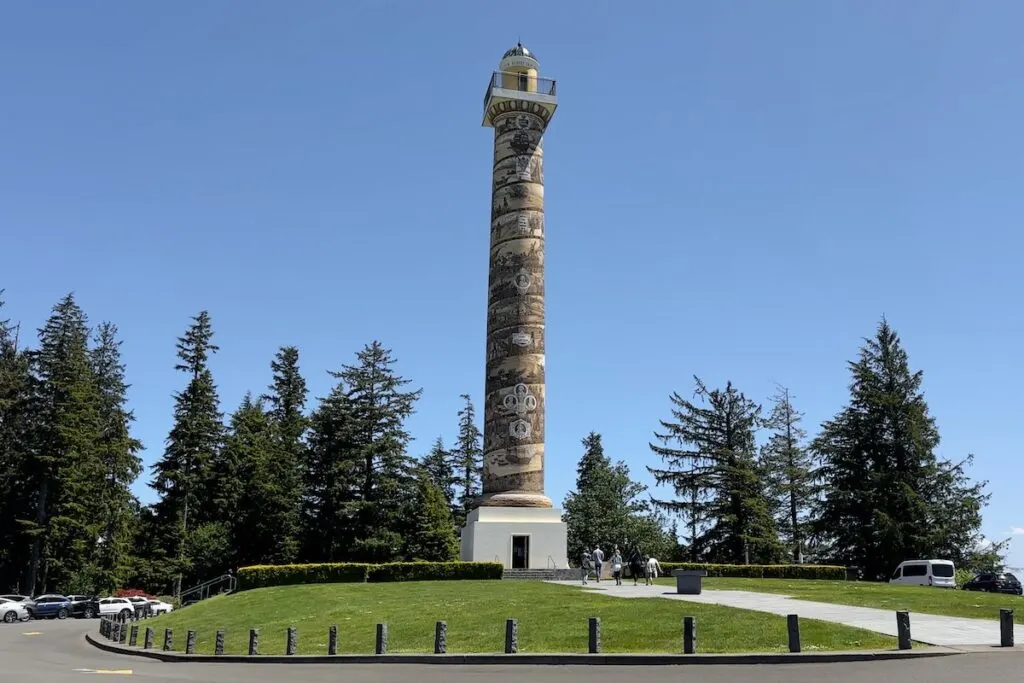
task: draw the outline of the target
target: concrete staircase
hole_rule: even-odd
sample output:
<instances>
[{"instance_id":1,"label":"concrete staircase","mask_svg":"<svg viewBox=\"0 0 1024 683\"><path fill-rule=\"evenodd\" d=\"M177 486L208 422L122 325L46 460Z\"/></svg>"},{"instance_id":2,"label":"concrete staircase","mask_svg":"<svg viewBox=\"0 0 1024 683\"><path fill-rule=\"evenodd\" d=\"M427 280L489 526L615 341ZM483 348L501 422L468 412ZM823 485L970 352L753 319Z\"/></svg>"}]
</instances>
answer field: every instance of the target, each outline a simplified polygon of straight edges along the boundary
<instances>
[{"instance_id":1,"label":"concrete staircase","mask_svg":"<svg viewBox=\"0 0 1024 683\"><path fill-rule=\"evenodd\" d=\"M576 569L561 568L557 569L514 569L506 568L503 572L503 579L508 580L529 580L542 581L565 580L574 580L580 578L580 571Z\"/></svg>"}]
</instances>

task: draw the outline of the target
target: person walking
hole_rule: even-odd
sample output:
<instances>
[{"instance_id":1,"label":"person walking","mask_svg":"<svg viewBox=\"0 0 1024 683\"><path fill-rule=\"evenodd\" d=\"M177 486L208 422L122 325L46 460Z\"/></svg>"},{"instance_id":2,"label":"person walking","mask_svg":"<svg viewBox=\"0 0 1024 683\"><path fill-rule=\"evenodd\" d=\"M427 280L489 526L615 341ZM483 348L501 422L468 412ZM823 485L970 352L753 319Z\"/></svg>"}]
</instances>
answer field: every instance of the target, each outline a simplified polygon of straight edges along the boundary
<instances>
[{"instance_id":1,"label":"person walking","mask_svg":"<svg viewBox=\"0 0 1024 683\"><path fill-rule=\"evenodd\" d=\"M593 566L593 554L588 550L584 550L581 555L581 566L582 584L587 585L588 576Z\"/></svg>"},{"instance_id":2,"label":"person walking","mask_svg":"<svg viewBox=\"0 0 1024 683\"><path fill-rule=\"evenodd\" d=\"M611 560L613 576L615 580L615 585L619 586L622 585L621 576L622 578L622 568L623 560L620 552L618 546L615 546Z\"/></svg>"},{"instance_id":3,"label":"person walking","mask_svg":"<svg viewBox=\"0 0 1024 683\"><path fill-rule=\"evenodd\" d=\"M596 580L599 584L601 577L602 569L604 558L604 554L599 546L595 546L593 553L593 557L596 575Z\"/></svg>"}]
</instances>

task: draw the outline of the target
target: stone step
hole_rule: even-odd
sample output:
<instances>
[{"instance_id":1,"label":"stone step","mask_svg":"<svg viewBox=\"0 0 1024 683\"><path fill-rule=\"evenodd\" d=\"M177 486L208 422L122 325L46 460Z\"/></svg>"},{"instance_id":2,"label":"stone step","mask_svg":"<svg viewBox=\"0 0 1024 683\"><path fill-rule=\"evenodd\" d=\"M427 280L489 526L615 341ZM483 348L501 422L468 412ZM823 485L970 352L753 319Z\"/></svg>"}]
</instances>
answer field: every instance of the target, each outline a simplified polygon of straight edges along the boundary
<instances>
[{"instance_id":1,"label":"stone step","mask_svg":"<svg viewBox=\"0 0 1024 683\"><path fill-rule=\"evenodd\" d=\"M556 574L555 570L549 569L510 569L506 568L503 573L503 579L524 580L553 580Z\"/></svg>"}]
</instances>

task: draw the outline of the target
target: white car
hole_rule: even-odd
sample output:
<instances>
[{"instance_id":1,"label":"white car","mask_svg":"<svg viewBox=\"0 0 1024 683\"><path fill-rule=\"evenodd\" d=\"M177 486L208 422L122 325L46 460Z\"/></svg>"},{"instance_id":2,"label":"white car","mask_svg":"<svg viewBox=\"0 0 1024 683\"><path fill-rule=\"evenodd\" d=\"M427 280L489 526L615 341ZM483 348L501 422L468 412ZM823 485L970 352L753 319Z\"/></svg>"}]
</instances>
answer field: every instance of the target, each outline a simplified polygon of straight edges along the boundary
<instances>
[{"instance_id":1,"label":"white car","mask_svg":"<svg viewBox=\"0 0 1024 683\"><path fill-rule=\"evenodd\" d=\"M99 610L100 616L113 617L117 616L123 619L131 618L135 613L135 608L132 602L126 598L108 597L99 600Z\"/></svg>"},{"instance_id":2,"label":"white car","mask_svg":"<svg viewBox=\"0 0 1024 683\"><path fill-rule=\"evenodd\" d=\"M157 615L170 613L173 609L172 605L163 601L157 600L151 600L150 605L151 615Z\"/></svg>"},{"instance_id":3,"label":"white car","mask_svg":"<svg viewBox=\"0 0 1024 683\"><path fill-rule=\"evenodd\" d=\"M31 616L29 611L22 603L8 599L2 598L0 601L0 621L7 623L13 623L17 621L27 621Z\"/></svg>"}]
</instances>

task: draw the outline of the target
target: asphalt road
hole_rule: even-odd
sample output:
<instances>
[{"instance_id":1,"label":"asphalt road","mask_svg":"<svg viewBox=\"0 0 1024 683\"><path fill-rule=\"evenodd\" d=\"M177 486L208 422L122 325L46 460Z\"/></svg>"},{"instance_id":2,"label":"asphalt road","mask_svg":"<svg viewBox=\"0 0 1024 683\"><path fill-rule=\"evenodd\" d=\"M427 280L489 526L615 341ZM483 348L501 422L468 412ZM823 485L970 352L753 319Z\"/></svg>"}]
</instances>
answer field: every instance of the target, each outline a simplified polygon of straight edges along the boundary
<instances>
[{"instance_id":1,"label":"asphalt road","mask_svg":"<svg viewBox=\"0 0 1024 683\"><path fill-rule=\"evenodd\" d=\"M97 628L96 621L65 620L0 624L0 680L38 683L85 683L82 677L122 678L127 677L158 683L196 682L201 683L301 683L343 680L347 683L473 683L529 680L546 683L621 683L643 675L705 683L747 683L756 676L758 683L867 683L873 680L897 680L901 683L962 683L966 680L983 681L1018 680L1024 663L1024 650L986 652L908 661L789 665L672 667L668 670L642 672L634 667L593 666L540 667L526 666L487 666L353 665L187 664L162 662L102 652L85 642L84 632Z\"/></svg>"}]
</instances>

